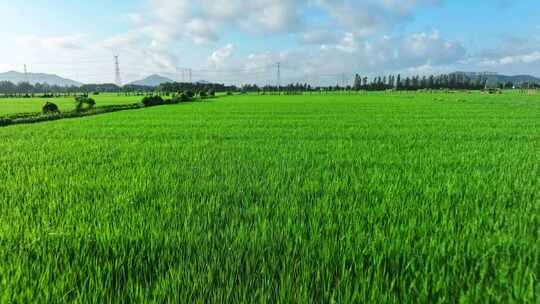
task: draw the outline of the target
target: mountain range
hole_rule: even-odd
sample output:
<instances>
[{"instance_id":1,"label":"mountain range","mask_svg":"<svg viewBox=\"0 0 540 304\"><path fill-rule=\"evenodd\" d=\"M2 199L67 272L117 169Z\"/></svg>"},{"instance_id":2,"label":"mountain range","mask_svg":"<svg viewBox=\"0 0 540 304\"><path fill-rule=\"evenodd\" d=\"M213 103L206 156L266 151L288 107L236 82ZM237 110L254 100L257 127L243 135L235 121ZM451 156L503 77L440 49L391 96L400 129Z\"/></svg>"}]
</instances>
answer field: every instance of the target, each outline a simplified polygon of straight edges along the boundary
<instances>
[{"instance_id":1,"label":"mountain range","mask_svg":"<svg viewBox=\"0 0 540 304\"><path fill-rule=\"evenodd\" d=\"M143 79L139 80L129 83L131 85L149 86L154 87L161 85L159 84L167 83L171 83L175 82L174 80L158 75L154 74L147 77Z\"/></svg>"},{"instance_id":2,"label":"mountain range","mask_svg":"<svg viewBox=\"0 0 540 304\"><path fill-rule=\"evenodd\" d=\"M527 82L540 84L540 78L529 75L517 75L511 76L494 73L463 72L456 72L453 74L462 74L473 80L480 78L487 79L488 84L504 83L511 82L514 84L519 84ZM31 84L42 83L40 84L46 83L50 85L64 86L81 86L82 83L53 74L37 73L28 73L28 80ZM135 85L149 86L154 87L164 83L171 83L176 81L169 78L154 74L140 80L129 83ZM9 81L16 84L27 81L24 73L13 71L3 73L0 73L0 81ZM201 84L208 84L209 82L202 80L195 82Z\"/></svg>"},{"instance_id":3,"label":"mountain range","mask_svg":"<svg viewBox=\"0 0 540 304\"><path fill-rule=\"evenodd\" d=\"M35 73L28 73L27 76L29 82L33 85L37 83L61 86L63 87L70 86L81 86L82 84L76 81L64 78L53 74ZM13 71L8 71L10 72L0 73L0 81L9 81L16 84L22 82L26 82L26 77L24 73Z\"/></svg>"},{"instance_id":4,"label":"mountain range","mask_svg":"<svg viewBox=\"0 0 540 304\"><path fill-rule=\"evenodd\" d=\"M161 85L159 84L168 83L172 83L176 82L176 81L166 77L164 77L160 75L155 74L147 77L143 79L139 80L129 83L129 85L135 85L146 86L155 87ZM201 84L210 84L210 82L204 80L200 80L194 83Z\"/></svg>"}]
</instances>

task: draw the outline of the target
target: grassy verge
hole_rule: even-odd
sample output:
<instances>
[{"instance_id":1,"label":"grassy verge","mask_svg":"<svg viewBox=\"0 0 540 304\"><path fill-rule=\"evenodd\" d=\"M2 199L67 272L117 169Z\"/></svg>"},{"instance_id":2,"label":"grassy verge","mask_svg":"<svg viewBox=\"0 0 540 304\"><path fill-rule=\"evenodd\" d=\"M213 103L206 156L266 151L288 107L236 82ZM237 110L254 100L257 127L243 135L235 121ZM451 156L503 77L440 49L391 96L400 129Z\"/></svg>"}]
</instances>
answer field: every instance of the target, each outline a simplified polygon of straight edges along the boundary
<instances>
[{"instance_id":1,"label":"grassy verge","mask_svg":"<svg viewBox=\"0 0 540 304\"><path fill-rule=\"evenodd\" d=\"M117 105L102 106L81 112L73 111L48 114L36 113L29 113L13 114L0 117L0 127L18 124L26 124L65 119L82 117L103 114L113 112L142 108L145 106L137 102L137 104Z\"/></svg>"},{"instance_id":2,"label":"grassy verge","mask_svg":"<svg viewBox=\"0 0 540 304\"><path fill-rule=\"evenodd\" d=\"M144 104L140 103L113 105L108 105L97 107L83 111L70 111L47 114L39 113L24 113L8 114L0 117L0 127L19 124L27 124L58 120L62 119L75 118L102 114L120 111L136 109L152 106L158 106L176 104L180 102L172 102L169 100L162 101L162 103L145 106ZM207 100L211 100L211 98L200 99L200 97L181 102L183 103Z\"/></svg>"}]
</instances>

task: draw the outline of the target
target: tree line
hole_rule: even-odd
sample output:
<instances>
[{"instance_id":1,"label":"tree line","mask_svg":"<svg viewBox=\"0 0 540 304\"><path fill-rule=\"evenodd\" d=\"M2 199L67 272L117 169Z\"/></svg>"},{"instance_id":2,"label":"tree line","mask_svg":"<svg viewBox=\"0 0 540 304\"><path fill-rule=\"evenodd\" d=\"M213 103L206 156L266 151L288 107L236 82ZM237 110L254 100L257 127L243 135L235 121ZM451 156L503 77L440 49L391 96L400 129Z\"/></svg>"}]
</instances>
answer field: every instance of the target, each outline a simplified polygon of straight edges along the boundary
<instances>
[{"instance_id":1,"label":"tree line","mask_svg":"<svg viewBox=\"0 0 540 304\"><path fill-rule=\"evenodd\" d=\"M17 84L7 81L0 81L0 95L7 97L31 97L39 94L42 97L53 97L61 95L74 96L80 94L107 93L118 93L133 94L153 92L166 93L171 93L191 91L196 92L233 92L239 89L234 86L227 86L223 84L205 83L165 83L156 87L137 85L126 85L121 87L114 84L86 84L79 86L62 86L43 84L39 83L33 84L22 82Z\"/></svg>"},{"instance_id":2,"label":"tree line","mask_svg":"<svg viewBox=\"0 0 540 304\"><path fill-rule=\"evenodd\" d=\"M439 90L443 89L454 90L481 90L488 87L504 89L505 88L513 88L514 84L510 82L492 84L488 83L488 78L482 76L471 78L462 73L447 74L423 76L411 76L403 77L399 74L380 77L376 77L369 81L367 77L363 77L357 74L355 75L352 88L356 90L371 90L376 91L393 89L398 90Z\"/></svg>"},{"instance_id":3,"label":"tree line","mask_svg":"<svg viewBox=\"0 0 540 304\"><path fill-rule=\"evenodd\" d=\"M47 95L51 94L74 95L82 93L105 92L119 92L124 90L114 84L87 84L79 86L65 86L51 85L44 83L31 84L27 82L22 82L17 84L7 81L0 81L0 94L5 95L15 95L19 96L41 94Z\"/></svg>"},{"instance_id":4,"label":"tree line","mask_svg":"<svg viewBox=\"0 0 540 304\"><path fill-rule=\"evenodd\" d=\"M402 77L400 74L375 77L371 78L357 74L354 77L352 85L337 84L333 86L315 86L305 83L294 83L279 87L270 85L265 86L261 86L250 84L242 86L240 90L244 92L287 92L291 93L300 92L331 91L378 91L395 90L406 91L429 90L482 90L488 88L510 89L515 88L540 88L540 85L536 83L525 83L515 84L511 82L501 83L489 83L486 77L477 77L473 79L461 73L448 74L424 76L412 76Z\"/></svg>"},{"instance_id":5,"label":"tree line","mask_svg":"<svg viewBox=\"0 0 540 304\"><path fill-rule=\"evenodd\" d=\"M186 83L175 82L171 83L165 83L160 85L155 88L155 91L163 93L189 92L233 92L239 89L235 86L228 86L223 84L215 83Z\"/></svg>"},{"instance_id":6,"label":"tree line","mask_svg":"<svg viewBox=\"0 0 540 304\"><path fill-rule=\"evenodd\" d=\"M488 86L502 89L509 88L540 88L538 83L524 83L516 84L509 82L504 83L488 84L487 78L480 76L473 79L462 73L422 76L411 76L403 77L399 74L375 77L371 78L355 74L352 85L337 84L333 86L315 86L305 83L293 83L282 86L274 86L270 85L260 86L253 84L247 84L239 87L232 85L209 83L185 83L175 82L162 84L156 87L137 85L126 85L121 87L114 84L87 84L79 86L62 86L43 84L33 84L22 82L17 84L7 81L0 81L0 95L6 97L15 96L32 97L39 93L43 97L53 97L61 95L69 95L100 93L119 93L128 94L163 93L167 94L186 91L199 92L287 92L291 93L325 91L340 91L344 90L355 91L374 91L397 90L409 91L422 90L482 90Z\"/></svg>"}]
</instances>

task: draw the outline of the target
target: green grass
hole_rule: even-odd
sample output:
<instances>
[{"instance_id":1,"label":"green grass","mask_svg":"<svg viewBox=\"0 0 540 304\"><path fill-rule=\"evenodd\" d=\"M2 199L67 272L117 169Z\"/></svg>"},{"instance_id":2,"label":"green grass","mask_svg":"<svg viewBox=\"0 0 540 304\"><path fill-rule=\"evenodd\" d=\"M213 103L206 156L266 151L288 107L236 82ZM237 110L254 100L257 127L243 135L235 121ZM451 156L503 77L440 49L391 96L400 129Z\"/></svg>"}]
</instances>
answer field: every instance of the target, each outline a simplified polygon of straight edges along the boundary
<instances>
[{"instance_id":1,"label":"green grass","mask_svg":"<svg viewBox=\"0 0 540 304\"><path fill-rule=\"evenodd\" d=\"M47 102L52 102L58 105L61 111L71 111L75 109L75 104L74 97L59 97L55 98L0 98L0 116L11 114L24 113L32 113L41 112L43 105ZM102 94L98 95L91 95L90 97L96 100L96 106L116 105L136 103L141 101L142 97L140 96L119 96L116 94Z\"/></svg>"},{"instance_id":2,"label":"green grass","mask_svg":"<svg viewBox=\"0 0 540 304\"><path fill-rule=\"evenodd\" d=\"M381 302L539 302L540 286L540 103L537 97L512 94L485 96L478 94L414 94L403 93L360 96L233 96L206 102L157 107L47 123L0 128L0 211L0 302L146 302L281 302L286 303Z\"/></svg>"}]
</instances>

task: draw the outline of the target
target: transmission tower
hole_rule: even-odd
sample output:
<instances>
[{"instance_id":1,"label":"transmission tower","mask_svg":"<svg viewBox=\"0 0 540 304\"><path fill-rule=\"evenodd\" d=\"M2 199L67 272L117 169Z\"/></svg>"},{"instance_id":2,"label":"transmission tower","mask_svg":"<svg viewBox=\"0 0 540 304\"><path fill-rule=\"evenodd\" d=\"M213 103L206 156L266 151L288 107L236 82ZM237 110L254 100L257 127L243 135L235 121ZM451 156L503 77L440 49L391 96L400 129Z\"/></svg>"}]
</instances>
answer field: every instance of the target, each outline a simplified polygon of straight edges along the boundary
<instances>
[{"instance_id":1,"label":"transmission tower","mask_svg":"<svg viewBox=\"0 0 540 304\"><path fill-rule=\"evenodd\" d=\"M24 71L25 81L26 83L30 83L29 80L28 72L27 70L27 66L28 65L24 64Z\"/></svg>"},{"instance_id":2,"label":"transmission tower","mask_svg":"<svg viewBox=\"0 0 540 304\"><path fill-rule=\"evenodd\" d=\"M122 86L121 74L120 69L119 60L119 56L117 55L114 56L115 66L115 79L116 85L121 86Z\"/></svg>"},{"instance_id":3,"label":"transmission tower","mask_svg":"<svg viewBox=\"0 0 540 304\"><path fill-rule=\"evenodd\" d=\"M281 67L281 63L279 61L277 64L277 82L278 92L280 92L281 86L281 70L280 72Z\"/></svg>"}]
</instances>

